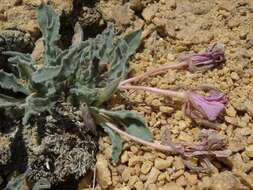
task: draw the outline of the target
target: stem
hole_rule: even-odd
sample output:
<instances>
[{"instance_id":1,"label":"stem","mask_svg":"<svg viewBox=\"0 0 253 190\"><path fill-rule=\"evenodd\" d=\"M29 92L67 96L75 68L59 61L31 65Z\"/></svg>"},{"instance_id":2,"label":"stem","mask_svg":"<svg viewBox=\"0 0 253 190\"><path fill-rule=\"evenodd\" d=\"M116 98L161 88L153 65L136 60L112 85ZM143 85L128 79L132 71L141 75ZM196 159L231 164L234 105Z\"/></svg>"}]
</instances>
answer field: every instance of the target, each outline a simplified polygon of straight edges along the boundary
<instances>
[{"instance_id":1,"label":"stem","mask_svg":"<svg viewBox=\"0 0 253 190\"><path fill-rule=\"evenodd\" d=\"M165 90L157 88L149 87L140 86L128 85L124 85L119 87L121 90L128 89L142 90L153 93L158 94L164 95L166 96L173 97L185 100L187 95L186 96L186 92L181 92L170 90Z\"/></svg>"},{"instance_id":2,"label":"stem","mask_svg":"<svg viewBox=\"0 0 253 190\"><path fill-rule=\"evenodd\" d=\"M143 140L137 137L131 135L123 131L118 128L113 124L109 122L108 122L104 124L108 125L107 126L121 135L126 137L140 144L148 146L161 151L164 151L176 153L177 151L175 150L176 146L175 148L170 146L164 145L158 143L154 143ZM179 146L178 148L180 148Z\"/></svg>"},{"instance_id":3,"label":"stem","mask_svg":"<svg viewBox=\"0 0 253 190\"><path fill-rule=\"evenodd\" d=\"M128 79L121 82L120 85L121 86L125 84L139 80L143 80L143 79L148 77L151 76L157 75L163 73L168 71L166 70L173 69L178 69L188 65L188 63L186 62L181 62L183 63L175 64L167 64L163 66L156 68L151 69L151 70L144 73Z\"/></svg>"}]
</instances>

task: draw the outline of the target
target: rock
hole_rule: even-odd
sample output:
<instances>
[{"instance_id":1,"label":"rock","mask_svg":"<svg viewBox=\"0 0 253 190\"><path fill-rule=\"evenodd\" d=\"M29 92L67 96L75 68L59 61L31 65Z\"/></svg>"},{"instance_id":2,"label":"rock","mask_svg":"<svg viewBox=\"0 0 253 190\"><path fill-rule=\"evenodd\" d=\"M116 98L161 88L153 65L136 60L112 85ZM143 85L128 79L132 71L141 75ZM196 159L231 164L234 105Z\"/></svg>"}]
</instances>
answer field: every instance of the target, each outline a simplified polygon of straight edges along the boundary
<instances>
[{"instance_id":1,"label":"rock","mask_svg":"<svg viewBox=\"0 0 253 190\"><path fill-rule=\"evenodd\" d=\"M128 187L122 187L118 188L115 188L115 190L130 190L130 188Z\"/></svg>"},{"instance_id":2,"label":"rock","mask_svg":"<svg viewBox=\"0 0 253 190\"><path fill-rule=\"evenodd\" d=\"M222 172L215 176L213 176L210 180L210 184L208 186L209 189L212 190L249 190L249 188L248 188L241 183L239 179L230 172L228 171L224 171L226 172Z\"/></svg>"},{"instance_id":3,"label":"rock","mask_svg":"<svg viewBox=\"0 0 253 190\"><path fill-rule=\"evenodd\" d=\"M154 167L153 167L148 175L147 181L146 181L145 185L149 184L156 183L158 176L160 173L160 171Z\"/></svg>"},{"instance_id":4,"label":"rock","mask_svg":"<svg viewBox=\"0 0 253 190\"><path fill-rule=\"evenodd\" d=\"M170 114L171 113L174 111L174 108L167 106L160 106L159 109L162 113Z\"/></svg>"},{"instance_id":5,"label":"rock","mask_svg":"<svg viewBox=\"0 0 253 190\"><path fill-rule=\"evenodd\" d=\"M5 51L16 51L23 52L23 53L32 51L34 45L33 44L30 34L15 30L1 30L0 33L0 62L6 62L7 60L7 56L3 55L2 52Z\"/></svg>"},{"instance_id":6,"label":"rock","mask_svg":"<svg viewBox=\"0 0 253 190\"><path fill-rule=\"evenodd\" d=\"M126 26L124 25L129 25L131 23L131 19L133 16L133 11L130 9L128 4L126 4L122 6L120 5L115 6L115 8L113 8L112 12L112 16L113 20L117 23L115 24Z\"/></svg>"},{"instance_id":7,"label":"rock","mask_svg":"<svg viewBox=\"0 0 253 190\"><path fill-rule=\"evenodd\" d=\"M253 119L253 102L249 100L246 100L244 104L247 112Z\"/></svg>"},{"instance_id":8,"label":"rock","mask_svg":"<svg viewBox=\"0 0 253 190\"><path fill-rule=\"evenodd\" d=\"M131 0L129 1L130 5L130 8L137 12L139 12L143 9L143 5L141 1L142 0Z\"/></svg>"},{"instance_id":9,"label":"rock","mask_svg":"<svg viewBox=\"0 0 253 190\"><path fill-rule=\"evenodd\" d=\"M64 14L66 16L70 16L70 15L72 12L73 8L73 4L72 0L67 0L63 1L59 0L45 0L44 2L50 5L55 9L57 13L61 15ZM39 0L22 0L24 5L31 6L35 7L34 6L38 7L40 5L41 1Z\"/></svg>"},{"instance_id":10,"label":"rock","mask_svg":"<svg viewBox=\"0 0 253 190\"><path fill-rule=\"evenodd\" d=\"M197 184L198 180L198 179L196 174L192 174L187 172L184 174L186 179L188 183L188 184L193 185Z\"/></svg>"},{"instance_id":11,"label":"rock","mask_svg":"<svg viewBox=\"0 0 253 190\"><path fill-rule=\"evenodd\" d=\"M113 184L112 183L111 173L109 169L109 165L108 161L102 154L98 154L97 157L96 169L97 171L97 181L100 186L105 189L109 187L109 186Z\"/></svg>"},{"instance_id":12,"label":"rock","mask_svg":"<svg viewBox=\"0 0 253 190\"><path fill-rule=\"evenodd\" d=\"M158 188L156 184L150 184L146 186L145 189L146 190L158 190Z\"/></svg>"},{"instance_id":13,"label":"rock","mask_svg":"<svg viewBox=\"0 0 253 190\"><path fill-rule=\"evenodd\" d=\"M150 6L145 8L142 13L143 18L147 21L150 22L151 22L151 21L154 17L158 10L158 5L154 4Z\"/></svg>"},{"instance_id":14,"label":"rock","mask_svg":"<svg viewBox=\"0 0 253 190\"><path fill-rule=\"evenodd\" d=\"M175 157L175 162L173 164L177 170L184 169L185 167L185 166L181 158L179 157Z\"/></svg>"},{"instance_id":15,"label":"rock","mask_svg":"<svg viewBox=\"0 0 253 190\"><path fill-rule=\"evenodd\" d=\"M33 39L36 39L40 34L39 29L37 23L36 6L37 8L40 4L41 0L23 0L22 3L17 4L16 1L10 1L13 2L6 5L7 7L3 10L5 17L4 19L0 20L0 25L2 30L9 29L13 29L27 33L29 33ZM69 16L72 12L73 8L73 5L72 0L67 0L63 2L59 0L52 0L49 4L54 8L59 15Z\"/></svg>"},{"instance_id":16,"label":"rock","mask_svg":"<svg viewBox=\"0 0 253 190\"><path fill-rule=\"evenodd\" d=\"M147 174L149 172L153 165L153 162L149 161L144 161L143 165L142 163L141 171L143 174Z\"/></svg>"},{"instance_id":17,"label":"rock","mask_svg":"<svg viewBox=\"0 0 253 190\"><path fill-rule=\"evenodd\" d=\"M239 75L235 72L232 72L231 75L231 79L235 80L239 80L240 79Z\"/></svg>"},{"instance_id":18,"label":"rock","mask_svg":"<svg viewBox=\"0 0 253 190\"><path fill-rule=\"evenodd\" d=\"M234 174L240 178L243 183L243 184L247 185L250 189L253 189L253 178L250 176L240 171L235 171Z\"/></svg>"},{"instance_id":19,"label":"rock","mask_svg":"<svg viewBox=\"0 0 253 190\"><path fill-rule=\"evenodd\" d=\"M138 176L134 175L136 176L131 176L129 179L128 183L128 187L132 188L137 181L139 180Z\"/></svg>"},{"instance_id":20,"label":"rock","mask_svg":"<svg viewBox=\"0 0 253 190\"><path fill-rule=\"evenodd\" d=\"M138 190L144 190L144 185L142 181L137 181L134 186L135 189Z\"/></svg>"},{"instance_id":21,"label":"rock","mask_svg":"<svg viewBox=\"0 0 253 190\"><path fill-rule=\"evenodd\" d=\"M130 158L128 162L128 166L133 166L140 162L141 160L142 159L138 156L134 156L130 157Z\"/></svg>"},{"instance_id":22,"label":"rock","mask_svg":"<svg viewBox=\"0 0 253 190\"><path fill-rule=\"evenodd\" d=\"M122 179L125 183L126 182L130 179L131 175L131 169L129 168L125 168L123 172L122 173Z\"/></svg>"},{"instance_id":23,"label":"rock","mask_svg":"<svg viewBox=\"0 0 253 190\"><path fill-rule=\"evenodd\" d=\"M155 159L155 164L154 164L157 169L162 170L163 170L171 166L172 164L172 160L165 160L160 158L156 158L158 159Z\"/></svg>"},{"instance_id":24,"label":"rock","mask_svg":"<svg viewBox=\"0 0 253 190\"><path fill-rule=\"evenodd\" d=\"M251 158L253 158L253 145L249 145L251 146L247 146L245 150L246 155Z\"/></svg>"},{"instance_id":25,"label":"rock","mask_svg":"<svg viewBox=\"0 0 253 190\"><path fill-rule=\"evenodd\" d=\"M175 183L176 182L171 182L159 188L159 190L183 190L183 188Z\"/></svg>"},{"instance_id":26,"label":"rock","mask_svg":"<svg viewBox=\"0 0 253 190\"><path fill-rule=\"evenodd\" d=\"M93 27L91 28L98 27L100 25L100 21L102 21L102 17L100 13L98 11L96 7L89 7L83 6L83 7L78 17L78 21L83 29L84 30L88 28L89 27Z\"/></svg>"},{"instance_id":27,"label":"rock","mask_svg":"<svg viewBox=\"0 0 253 190\"><path fill-rule=\"evenodd\" d=\"M129 161L129 159L128 152L126 151L124 151L121 156L121 163L125 163Z\"/></svg>"}]
</instances>

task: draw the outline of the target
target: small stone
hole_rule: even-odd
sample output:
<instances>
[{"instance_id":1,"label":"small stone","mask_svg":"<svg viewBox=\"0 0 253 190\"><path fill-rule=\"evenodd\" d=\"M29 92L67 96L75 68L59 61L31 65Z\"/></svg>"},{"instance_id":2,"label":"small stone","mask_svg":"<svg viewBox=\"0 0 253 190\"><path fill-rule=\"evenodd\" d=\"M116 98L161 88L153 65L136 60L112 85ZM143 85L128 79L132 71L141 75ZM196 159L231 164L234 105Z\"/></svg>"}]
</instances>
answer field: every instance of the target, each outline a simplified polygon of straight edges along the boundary
<instances>
[{"instance_id":1,"label":"small stone","mask_svg":"<svg viewBox=\"0 0 253 190\"><path fill-rule=\"evenodd\" d=\"M184 176L183 175L181 176L176 180L176 184L181 185L179 186L185 187L187 184L187 182Z\"/></svg>"},{"instance_id":2,"label":"small stone","mask_svg":"<svg viewBox=\"0 0 253 190\"><path fill-rule=\"evenodd\" d=\"M154 164L157 169L162 170L163 170L171 166L172 165L172 161L170 160L165 160L160 158L156 158L158 159L155 159L155 164Z\"/></svg>"},{"instance_id":3,"label":"small stone","mask_svg":"<svg viewBox=\"0 0 253 190\"><path fill-rule=\"evenodd\" d=\"M153 164L151 161L145 161L142 166L141 168L141 172L144 174L147 174L150 170L152 168Z\"/></svg>"},{"instance_id":4,"label":"small stone","mask_svg":"<svg viewBox=\"0 0 253 190\"><path fill-rule=\"evenodd\" d=\"M158 188L156 184L148 184L146 185L145 183L145 190L158 190Z\"/></svg>"},{"instance_id":5,"label":"small stone","mask_svg":"<svg viewBox=\"0 0 253 190\"><path fill-rule=\"evenodd\" d=\"M175 162L173 163L175 167L177 170L184 169L185 167L185 166L181 158L179 157L175 157Z\"/></svg>"},{"instance_id":6,"label":"small stone","mask_svg":"<svg viewBox=\"0 0 253 190\"><path fill-rule=\"evenodd\" d=\"M141 0L131 0L129 1L130 5L130 8L133 9L133 10L138 12L142 10L143 6Z\"/></svg>"},{"instance_id":7,"label":"small stone","mask_svg":"<svg viewBox=\"0 0 253 190\"><path fill-rule=\"evenodd\" d=\"M239 179L230 172L228 171L224 171L226 172L222 172L215 176L210 179L210 183L208 185L207 189L216 190L249 190L248 188L241 183Z\"/></svg>"},{"instance_id":8,"label":"small stone","mask_svg":"<svg viewBox=\"0 0 253 190\"><path fill-rule=\"evenodd\" d=\"M249 100L246 100L244 104L247 112L253 119L253 102Z\"/></svg>"},{"instance_id":9,"label":"small stone","mask_svg":"<svg viewBox=\"0 0 253 190\"><path fill-rule=\"evenodd\" d=\"M131 166L133 166L140 162L141 160L139 156L134 156L130 157L130 158L128 162L128 165Z\"/></svg>"},{"instance_id":10,"label":"small stone","mask_svg":"<svg viewBox=\"0 0 253 190\"><path fill-rule=\"evenodd\" d=\"M132 188L137 181L139 180L138 176L134 175L136 176L131 176L129 179L128 183L128 187Z\"/></svg>"},{"instance_id":11,"label":"small stone","mask_svg":"<svg viewBox=\"0 0 253 190\"><path fill-rule=\"evenodd\" d=\"M112 184L111 173L109 169L109 165L108 161L102 154L98 154L97 157L96 169L97 171L97 181L100 186L105 189L108 188Z\"/></svg>"},{"instance_id":12,"label":"small stone","mask_svg":"<svg viewBox=\"0 0 253 190\"><path fill-rule=\"evenodd\" d=\"M115 190L130 190L130 188L128 187L122 187L118 188L115 188Z\"/></svg>"},{"instance_id":13,"label":"small stone","mask_svg":"<svg viewBox=\"0 0 253 190\"><path fill-rule=\"evenodd\" d=\"M158 10L158 6L155 4L154 4L150 6L145 8L142 13L142 15L145 20L150 22L153 18Z\"/></svg>"},{"instance_id":14,"label":"small stone","mask_svg":"<svg viewBox=\"0 0 253 190\"><path fill-rule=\"evenodd\" d=\"M183 188L178 185L174 182L171 182L159 188L159 190L185 190Z\"/></svg>"},{"instance_id":15,"label":"small stone","mask_svg":"<svg viewBox=\"0 0 253 190\"><path fill-rule=\"evenodd\" d=\"M131 19L133 15L133 11L130 9L128 4L127 4L120 6L122 5L115 6L112 11L112 16L116 23L120 25L129 25L131 23Z\"/></svg>"},{"instance_id":16,"label":"small stone","mask_svg":"<svg viewBox=\"0 0 253 190\"><path fill-rule=\"evenodd\" d=\"M134 186L135 189L138 190L144 190L144 185L142 181L137 181Z\"/></svg>"},{"instance_id":17,"label":"small stone","mask_svg":"<svg viewBox=\"0 0 253 190\"><path fill-rule=\"evenodd\" d=\"M185 173L185 176L187 181L190 185L194 185L197 184L198 180L197 175L195 174Z\"/></svg>"},{"instance_id":18,"label":"small stone","mask_svg":"<svg viewBox=\"0 0 253 190\"><path fill-rule=\"evenodd\" d=\"M239 75L235 72L232 72L231 75L230 75L233 80L239 80L240 79Z\"/></svg>"},{"instance_id":19,"label":"small stone","mask_svg":"<svg viewBox=\"0 0 253 190\"><path fill-rule=\"evenodd\" d=\"M236 115L236 110L233 108L235 107L229 106L226 110L227 115L231 117L235 117Z\"/></svg>"},{"instance_id":20,"label":"small stone","mask_svg":"<svg viewBox=\"0 0 253 190\"><path fill-rule=\"evenodd\" d=\"M129 161L128 151L124 151L121 156L121 163L125 163Z\"/></svg>"},{"instance_id":21,"label":"small stone","mask_svg":"<svg viewBox=\"0 0 253 190\"><path fill-rule=\"evenodd\" d=\"M154 167L153 167L148 175L148 177L146 183L147 184L149 184L156 183L158 176L160 173L160 171Z\"/></svg>"},{"instance_id":22,"label":"small stone","mask_svg":"<svg viewBox=\"0 0 253 190\"><path fill-rule=\"evenodd\" d=\"M245 152L248 157L253 158L253 145L249 145L251 146L246 147Z\"/></svg>"},{"instance_id":23,"label":"small stone","mask_svg":"<svg viewBox=\"0 0 253 190\"><path fill-rule=\"evenodd\" d=\"M125 168L125 169L122 173L122 179L125 183L126 182L130 179L131 175L131 171L130 168Z\"/></svg>"},{"instance_id":24,"label":"small stone","mask_svg":"<svg viewBox=\"0 0 253 190\"><path fill-rule=\"evenodd\" d=\"M174 110L174 108L167 106L160 106L159 108L160 112L168 114L172 113Z\"/></svg>"},{"instance_id":25,"label":"small stone","mask_svg":"<svg viewBox=\"0 0 253 190\"><path fill-rule=\"evenodd\" d=\"M234 174L240 178L243 183L244 184L245 184L251 188L249 189L253 189L253 178L245 173L240 171L235 171Z\"/></svg>"}]
</instances>

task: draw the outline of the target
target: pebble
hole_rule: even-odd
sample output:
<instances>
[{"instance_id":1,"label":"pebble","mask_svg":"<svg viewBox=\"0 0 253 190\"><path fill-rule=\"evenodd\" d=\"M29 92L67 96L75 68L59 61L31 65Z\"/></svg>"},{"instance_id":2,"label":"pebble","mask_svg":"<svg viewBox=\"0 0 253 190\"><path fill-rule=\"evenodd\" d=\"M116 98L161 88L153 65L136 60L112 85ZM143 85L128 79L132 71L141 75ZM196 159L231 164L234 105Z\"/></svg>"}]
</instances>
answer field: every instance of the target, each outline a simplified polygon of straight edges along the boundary
<instances>
[{"instance_id":1,"label":"pebble","mask_svg":"<svg viewBox=\"0 0 253 190\"><path fill-rule=\"evenodd\" d=\"M246 147L245 152L248 157L253 158L253 145L249 145L251 146Z\"/></svg>"},{"instance_id":2,"label":"pebble","mask_svg":"<svg viewBox=\"0 0 253 190\"><path fill-rule=\"evenodd\" d=\"M172 183L169 183L159 188L159 190L185 190L183 188L174 182L170 182Z\"/></svg>"},{"instance_id":3,"label":"pebble","mask_svg":"<svg viewBox=\"0 0 253 190\"><path fill-rule=\"evenodd\" d=\"M142 181L137 181L134 186L135 189L138 190L144 190L144 185Z\"/></svg>"},{"instance_id":4,"label":"pebble","mask_svg":"<svg viewBox=\"0 0 253 190\"><path fill-rule=\"evenodd\" d=\"M150 6L145 8L142 13L142 15L145 20L150 22L154 17L158 10L158 6L155 4L154 4Z\"/></svg>"},{"instance_id":5,"label":"pebble","mask_svg":"<svg viewBox=\"0 0 253 190\"><path fill-rule=\"evenodd\" d=\"M153 167L148 175L148 177L146 183L147 184L149 184L156 183L158 176L160 173L160 172L157 168Z\"/></svg>"},{"instance_id":6,"label":"pebble","mask_svg":"<svg viewBox=\"0 0 253 190\"><path fill-rule=\"evenodd\" d=\"M149 161L144 161L144 162L141 168L141 172L144 174L147 174L151 169L153 165L153 162Z\"/></svg>"},{"instance_id":7,"label":"pebble","mask_svg":"<svg viewBox=\"0 0 253 190\"><path fill-rule=\"evenodd\" d=\"M249 190L247 187L242 184L238 178L229 171L224 171L215 176L211 177L210 182L207 186L209 189L214 190Z\"/></svg>"},{"instance_id":8,"label":"pebble","mask_svg":"<svg viewBox=\"0 0 253 190\"><path fill-rule=\"evenodd\" d=\"M125 183L126 182L130 179L131 175L131 169L129 168L125 168L125 169L122 173L122 179Z\"/></svg>"},{"instance_id":9,"label":"pebble","mask_svg":"<svg viewBox=\"0 0 253 190\"><path fill-rule=\"evenodd\" d=\"M175 160L173 164L176 169L179 170L186 168L185 167L184 162L183 164L182 158L178 157L175 157Z\"/></svg>"},{"instance_id":10,"label":"pebble","mask_svg":"<svg viewBox=\"0 0 253 190\"><path fill-rule=\"evenodd\" d=\"M135 165L141 161L141 158L138 156L134 156L130 157L130 158L128 162L128 166L130 166L130 167Z\"/></svg>"},{"instance_id":11,"label":"pebble","mask_svg":"<svg viewBox=\"0 0 253 190\"><path fill-rule=\"evenodd\" d=\"M238 74L236 72L232 72L231 74L231 78L234 80L239 80L240 78Z\"/></svg>"},{"instance_id":12,"label":"pebble","mask_svg":"<svg viewBox=\"0 0 253 190\"><path fill-rule=\"evenodd\" d=\"M121 163L125 163L129 161L128 151L124 151L121 156Z\"/></svg>"},{"instance_id":13,"label":"pebble","mask_svg":"<svg viewBox=\"0 0 253 190\"><path fill-rule=\"evenodd\" d=\"M160 158L156 158L155 160L155 164L154 164L157 169L162 170L163 170L171 166L172 164L172 160L165 160Z\"/></svg>"},{"instance_id":14,"label":"pebble","mask_svg":"<svg viewBox=\"0 0 253 190\"><path fill-rule=\"evenodd\" d=\"M98 154L97 157L96 169L97 171L97 181L100 186L105 189L110 187L109 186L113 183L112 182L111 173L109 169L109 164L107 159L102 154Z\"/></svg>"}]
</instances>

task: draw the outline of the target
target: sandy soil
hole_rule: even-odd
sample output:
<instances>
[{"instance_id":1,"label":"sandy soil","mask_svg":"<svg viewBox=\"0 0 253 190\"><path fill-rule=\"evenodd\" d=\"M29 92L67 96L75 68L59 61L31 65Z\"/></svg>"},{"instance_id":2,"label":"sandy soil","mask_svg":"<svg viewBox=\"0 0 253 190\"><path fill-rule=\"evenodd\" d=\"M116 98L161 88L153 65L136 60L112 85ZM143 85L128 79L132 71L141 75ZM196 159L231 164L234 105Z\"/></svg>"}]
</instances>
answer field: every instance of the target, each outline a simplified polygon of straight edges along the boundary
<instances>
[{"instance_id":1,"label":"sandy soil","mask_svg":"<svg viewBox=\"0 0 253 190\"><path fill-rule=\"evenodd\" d=\"M105 21L113 22L116 28L120 33L124 34L137 29L143 29L142 38L143 42L141 47L130 61L130 77L167 63L175 63L178 57L184 53L203 52L210 45L217 42L224 43L226 62L217 68L201 73L192 73L186 70L174 71L169 71L165 74L150 78L137 84L168 89L189 89L194 88L201 84L213 85L227 95L228 103L225 114L216 130L225 138L232 155L226 159L213 161L209 173L193 172L186 168L181 156L169 155L128 141L124 142L124 150L121 156L120 163L113 165L111 161L111 143L109 137L105 136L99 139L99 152L97 156L97 166L96 185L95 189L136 190L232 190L248 190L253 189L253 29L253 0L248 0L142 0L100 0L96 6ZM139 91L128 91L129 101L123 103L119 101L112 102L117 106L122 104L144 116L151 131L157 141L161 141L161 135L166 128L170 130L173 141L186 141L195 143L202 128L184 115L180 107L174 102L167 98ZM40 1L34 0L0 0L0 22L1 30L13 30L22 31L28 37L35 41L39 36L34 7ZM65 16L69 16L73 8L72 1L61 1L55 0L55 5L58 12L64 12ZM92 176L82 178L79 185L79 190L90 189L86 186L91 186ZM201 162L193 158L190 163L196 167L201 166Z\"/></svg>"},{"instance_id":2,"label":"sandy soil","mask_svg":"<svg viewBox=\"0 0 253 190\"><path fill-rule=\"evenodd\" d=\"M98 184L97 189L111 189L124 190L133 189L140 190L144 189L151 190L181 190L209 189L214 190L253 189L253 95L253 35L252 31L253 25L253 2L249 0L218 0L214 1L202 0L198 1L190 0L183 0L177 1L173 0L145 1L131 0L125 4L119 1L101 1L100 5L105 18L110 21L114 22L120 31L143 28L143 46L130 62L131 70L131 76L141 73L151 68L167 63L174 63L177 57L186 52L202 52L211 44L218 42L224 43L226 62L221 67L210 70L204 73L191 73L185 70L177 71L170 71L163 75L152 77L137 84L168 89L190 89L202 84L213 85L225 93L228 99L228 103L224 117L216 130L228 141L228 148L232 150L232 155L226 160L213 162L213 166L210 173L206 174L201 172L195 173L186 168L180 156L167 155L136 144L131 142L124 143L124 150L120 162L117 166L113 166L110 161L111 157L111 144L108 137L100 138L100 152L98 156L99 165L97 178ZM175 141L184 141L197 142L199 131L203 128L184 115L181 109L174 106L172 101L167 98L138 91L130 91L129 95L131 103L131 109L138 112L144 116L157 141L161 141L161 134L165 128L169 128ZM191 160L195 166L200 166L195 160ZM100 169L101 164L104 168Z\"/></svg>"}]
</instances>

